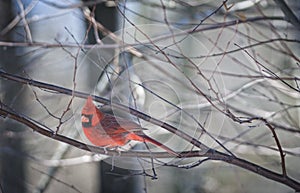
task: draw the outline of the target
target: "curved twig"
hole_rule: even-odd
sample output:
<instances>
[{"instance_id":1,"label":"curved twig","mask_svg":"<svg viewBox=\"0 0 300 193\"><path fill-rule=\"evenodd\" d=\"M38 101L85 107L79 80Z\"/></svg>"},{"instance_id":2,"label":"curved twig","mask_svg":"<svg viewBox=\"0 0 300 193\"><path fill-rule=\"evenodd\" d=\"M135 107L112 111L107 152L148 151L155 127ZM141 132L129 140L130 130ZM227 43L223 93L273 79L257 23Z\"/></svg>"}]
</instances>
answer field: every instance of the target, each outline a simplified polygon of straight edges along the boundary
<instances>
[{"instance_id":1,"label":"curved twig","mask_svg":"<svg viewBox=\"0 0 300 193\"><path fill-rule=\"evenodd\" d=\"M0 111L0 116L8 117L26 125L35 131L43 135L58 141L63 142L78 148L84 150L96 153L109 155L112 156L137 157L153 158L151 157L160 158L169 158L170 154L163 152L155 152L151 153L147 152L136 152L130 151L124 152L120 152L112 150L105 150L101 147L97 147L85 144L76 140L69 138L51 131L36 123L23 116L3 108L5 106L1 106ZM180 153L181 157L189 158L194 157L206 157L211 160L217 160L226 162L230 164L235 165L258 174L267 178L284 184L297 191L300 191L300 183L290 178L290 177L279 174L267 169L245 160L220 152L211 149L205 152L203 151L186 151Z\"/></svg>"},{"instance_id":2,"label":"curved twig","mask_svg":"<svg viewBox=\"0 0 300 193\"><path fill-rule=\"evenodd\" d=\"M211 160L216 160L223 161L242 168L283 184L284 184L297 191L300 191L300 183L287 176L284 170L283 174L279 174L243 159L223 153L213 149L207 149L202 143L191 137L183 133L181 133L175 128L168 124L152 118L151 117L133 109L130 109L130 113L155 124L162 124L161 126L168 130L185 139L191 139L190 143L191 143L198 147L205 147L198 151L185 151L180 153L180 157L184 158L199 157L206 157ZM25 116L16 113L8 109L3 105L0 105L0 116L13 119L27 126L40 134L61 142L63 142L83 150L96 153L109 155L110 156L138 157L153 158L170 158L170 154L163 152L135 152L133 151L121 152L110 150L106 150L102 148L89 145L56 133L49 128L36 122ZM25 78L10 74L0 70L0 76L7 79L25 84L29 84L37 87L70 95L72 95L72 91L68 89L54 85L49 84L27 79ZM89 95L85 93L76 91L73 95L83 99ZM111 101L99 97L95 97L96 101L107 104ZM115 103L115 105L120 108L126 107Z\"/></svg>"}]
</instances>

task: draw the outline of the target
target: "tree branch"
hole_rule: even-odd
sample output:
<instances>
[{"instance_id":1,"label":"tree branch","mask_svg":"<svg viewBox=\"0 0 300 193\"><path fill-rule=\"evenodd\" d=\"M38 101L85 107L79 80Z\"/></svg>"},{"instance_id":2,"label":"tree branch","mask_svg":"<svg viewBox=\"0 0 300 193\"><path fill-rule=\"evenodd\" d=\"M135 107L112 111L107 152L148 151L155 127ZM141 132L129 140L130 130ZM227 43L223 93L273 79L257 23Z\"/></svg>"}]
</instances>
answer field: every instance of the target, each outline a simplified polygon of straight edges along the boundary
<instances>
[{"instance_id":1,"label":"tree branch","mask_svg":"<svg viewBox=\"0 0 300 193\"><path fill-rule=\"evenodd\" d=\"M295 27L299 30L300 28L300 22L296 16L292 11L288 5L286 4L284 0L274 0L275 2L280 8L286 17L288 21L290 21L294 26Z\"/></svg>"},{"instance_id":2,"label":"tree branch","mask_svg":"<svg viewBox=\"0 0 300 193\"><path fill-rule=\"evenodd\" d=\"M190 142L204 148L199 151L185 151L180 153L180 158L206 157L212 160L219 160L242 168L283 184L288 186L296 191L300 191L300 183L289 177L285 174L279 174L255 164L243 159L220 152L206 147L202 143L171 126L158 120L152 118L140 112L130 108L130 113L146 120L149 119L150 122L156 124L162 124L161 126L172 132L176 132L175 134L185 139L187 138L192 139ZM170 154L163 152L136 152L132 151L120 152L112 150L106 150L100 147L92 146L64 136L56 133L46 126L38 123L23 115L21 115L9 109L2 104L0 104L0 116L9 118L26 125L27 126L40 134L61 142L65 143L86 151L113 156L135 157L156 158L170 158ZM25 84L29 84L41 88L50 90L69 95L72 95L72 90L57 86L33 80L30 80L25 78L10 74L0 70L0 76L7 79ZM74 96L84 98L88 96L88 94L76 91L77 92L73 92ZM107 104L111 101L100 97L95 97L96 101ZM124 106L117 104L113 104L122 109Z\"/></svg>"},{"instance_id":3,"label":"tree branch","mask_svg":"<svg viewBox=\"0 0 300 193\"><path fill-rule=\"evenodd\" d=\"M149 116L141 112L129 107L117 103L113 103L109 100L98 96L93 96L94 100L98 102L106 105L110 105L124 111L129 110L129 113L137 117L156 125L161 127L172 133L173 133L180 137L184 139L195 146L203 150L208 150L209 148L205 145L198 141L197 139L190 136L174 127L169 124ZM48 90L54 91L71 96L75 96L79 98L87 98L90 94L85 93L78 91L73 91L73 90L58 86L51 84L45 83L38 81L11 74L3 71L4 70L0 70L0 77L1 77L17 82L24 84L28 84L36 87L41 88Z\"/></svg>"}]
</instances>

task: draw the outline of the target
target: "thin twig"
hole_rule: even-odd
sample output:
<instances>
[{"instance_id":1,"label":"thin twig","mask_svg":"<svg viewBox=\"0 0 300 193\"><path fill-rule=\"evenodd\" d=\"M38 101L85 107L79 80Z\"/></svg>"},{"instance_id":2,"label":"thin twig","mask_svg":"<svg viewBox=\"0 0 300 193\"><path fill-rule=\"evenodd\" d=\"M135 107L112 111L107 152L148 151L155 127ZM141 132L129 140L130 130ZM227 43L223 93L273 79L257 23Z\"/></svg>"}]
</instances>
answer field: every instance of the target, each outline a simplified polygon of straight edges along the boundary
<instances>
[{"instance_id":1,"label":"thin twig","mask_svg":"<svg viewBox=\"0 0 300 193\"><path fill-rule=\"evenodd\" d=\"M18 5L21 11L20 16L21 14L22 21L23 21L26 34L26 36L29 42L32 42L33 41L30 29L26 19L26 14L24 8L24 6L21 0L17 0Z\"/></svg>"},{"instance_id":2,"label":"thin twig","mask_svg":"<svg viewBox=\"0 0 300 193\"><path fill-rule=\"evenodd\" d=\"M257 64L263 68L265 72L270 74L271 75L275 77L288 87L293 90L300 93L300 90L299 90L296 88L292 86L284 80L281 79L281 78L268 68L266 67L252 56L247 50L241 48L239 45L235 43L234 45L235 45L241 49L252 59L257 63L255 64Z\"/></svg>"},{"instance_id":3,"label":"thin twig","mask_svg":"<svg viewBox=\"0 0 300 193\"><path fill-rule=\"evenodd\" d=\"M228 113L229 112L224 111L214 103L211 99L212 98L203 92L195 83L191 78L184 73L183 69L182 69L174 63L162 48L154 42L152 40L145 32L136 26L133 22L129 20L121 10L119 10L120 13L126 20L128 22L148 40L151 45L152 45L165 57L166 61L182 74L191 85L197 93L204 97L212 106L213 107L221 113L231 117L233 117L234 116ZM201 130L205 131L205 133L217 143L226 151L230 154L234 156L234 154L227 148L217 139L212 136L203 126L199 121L195 119L195 117L190 114L182 109L181 110L194 120L201 129ZM207 82L208 86L209 84L209 88L215 92L211 84L208 79L204 76L199 68L192 60L187 57L185 59L189 61L201 76L203 78L208 81ZM222 106L222 107L226 108L226 106L222 101L218 100ZM174 35L170 37L174 38ZM178 108L176 105L174 107ZM161 98L161 97L157 95L157 96ZM203 149L203 145L202 143L202 147Z\"/></svg>"},{"instance_id":4,"label":"thin twig","mask_svg":"<svg viewBox=\"0 0 300 193\"><path fill-rule=\"evenodd\" d=\"M95 96L93 96L93 99L97 102L108 105L111 105L121 110L129 111L129 113L137 117L145 120L151 123L159 126L181 137L190 143L203 150L207 149L209 148L196 139L190 136L167 123L163 122L159 120L149 116L141 112L118 103L113 103L109 100L101 97ZM27 84L48 90L68 95L73 95L79 98L83 98L86 99L90 94L85 93L78 91L73 91L73 90L58 86L51 84L44 83L39 81L29 79L19 76L4 72L4 71L0 70L0 76L7 79L25 84Z\"/></svg>"},{"instance_id":5,"label":"thin twig","mask_svg":"<svg viewBox=\"0 0 300 193\"><path fill-rule=\"evenodd\" d=\"M23 17L24 16L26 16L35 6L39 1L40 0L33 0L26 8L23 12L18 15L0 32L0 36L4 36L6 34L16 26ZM22 17L21 15L22 13Z\"/></svg>"},{"instance_id":6,"label":"thin twig","mask_svg":"<svg viewBox=\"0 0 300 193\"><path fill-rule=\"evenodd\" d=\"M110 31L106 28L100 23L96 21L94 17L91 17L91 13L89 9L87 8L83 8L83 12L86 19L90 22L94 24L97 29L101 31L104 35L106 35L112 39L113 40L120 45L126 45L126 43L117 37L114 33ZM129 52L135 56L138 57L143 57L143 53L142 53L135 48L129 45L125 47L125 50Z\"/></svg>"},{"instance_id":7,"label":"thin twig","mask_svg":"<svg viewBox=\"0 0 300 193\"><path fill-rule=\"evenodd\" d=\"M282 149L282 147L280 143L279 139L275 131L275 129L266 119L262 118L259 119L262 120L271 131L275 140L277 146L280 154L281 162L282 169L282 173L284 177L287 176L286 166L285 161L285 154Z\"/></svg>"},{"instance_id":8,"label":"thin twig","mask_svg":"<svg viewBox=\"0 0 300 193\"><path fill-rule=\"evenodd\" d=\"M57 182L66 186L67 187L68 187L79 193L83 193L77 188L75 187L77 186L71 185L55 177L50 173L47 173L36 168L33 168L32 166L32 168L42 174L46 175L50 178L55 180ZM42 190L43 192L45 191L43 190Z\"/></svg>"},{"instance_id":9,"label":"thin twig","mask_svg":"<svg viewBox=\"0 0 300 193\"><path fill-rule=\"evenodd\" d=\"M282 11L286 17L288 21L290 21L294 26L294 27L298 28L299 31L300 29L300 22L296 15L294 14L290 8L285 2L284 0L274 0L279 7Z\"/></svg>"},{"instance_id":10,"label":"thin twig","mask_svg":"<svg viewBox=\"0 0 300 193\"><path fill-rule=\"evenodd\" d=\"M0 109L0 116L8 117L25 125L37 132L43 135L51 138L55 140L63 142L83 150L113 156L136 157L146 157L150 158L154 157L159 158L170 158L170 154L163 152L155 152L151 153L147 152L134 152L130 151L126 152L122 152L111 150L105 150L100 147L91 146L69 138L59 134L55 134L55 132L51 132L47 129L33 122L24 116L15 113L8 110L1 106ZM292 188L297 191L300 191L300 183L287 176L282 175L245 160L211 149L207 151L189 151L180 153L181 157L189 158L192 157L207 157L213 160L218 160L226 162L240 167L258 174L272 180L279 182L288 186Z\"/></svg>"}]
</instances>

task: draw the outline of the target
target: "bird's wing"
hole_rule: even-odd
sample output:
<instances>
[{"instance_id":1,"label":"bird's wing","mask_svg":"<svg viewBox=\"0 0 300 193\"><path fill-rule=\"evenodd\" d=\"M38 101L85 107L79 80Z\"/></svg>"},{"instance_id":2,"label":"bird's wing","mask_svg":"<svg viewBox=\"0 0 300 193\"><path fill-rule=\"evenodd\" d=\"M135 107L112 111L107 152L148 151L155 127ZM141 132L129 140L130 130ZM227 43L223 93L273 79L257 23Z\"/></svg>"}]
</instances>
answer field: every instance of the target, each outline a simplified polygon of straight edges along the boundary
<instances>
[{"instance_id":1,"label":"bird's wing","mask_svg":"<svg viewBox=\"0 0 300 193\"><path fill-rule=\"evenodd\" d=\"M147 130L143 128L138 124L134 122L133 121L118 117L107 114L106 114L102 120L101 119L101 124L103 128L111 128L116 130L118 127L119 129L121 128L122 132L131 132Z\"/></svg>"}]
</instances>

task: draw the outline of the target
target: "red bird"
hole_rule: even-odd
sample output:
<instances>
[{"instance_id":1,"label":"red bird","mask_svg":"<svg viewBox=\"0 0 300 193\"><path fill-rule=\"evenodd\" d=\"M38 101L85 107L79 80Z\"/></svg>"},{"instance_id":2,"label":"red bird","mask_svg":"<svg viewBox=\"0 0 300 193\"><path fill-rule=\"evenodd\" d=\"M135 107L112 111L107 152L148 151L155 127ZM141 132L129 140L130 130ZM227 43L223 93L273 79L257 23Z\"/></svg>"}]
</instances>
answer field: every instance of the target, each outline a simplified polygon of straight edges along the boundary
<instances>
[{"instance_id":1,"label":"red bird","mask_svg":"<svg viewBox=\"0 0 300 193\"><path fill-rule=\"evenodd\" d=\"M115 147L120 147L125 145L131 140L142 142L149 142L165 150L169 153L173 155L178 156L178 154L169 148L157 141L149 137L143 133L143 128L138 124L132 121L122 118L116 117L112 115L105 113L101 111L93 104L92 98L93 97L89 96L84 107L83 106L81 117L82 127L85 135L90 142L96 146L112 148Z\"/></svg>"}]
</instances>

